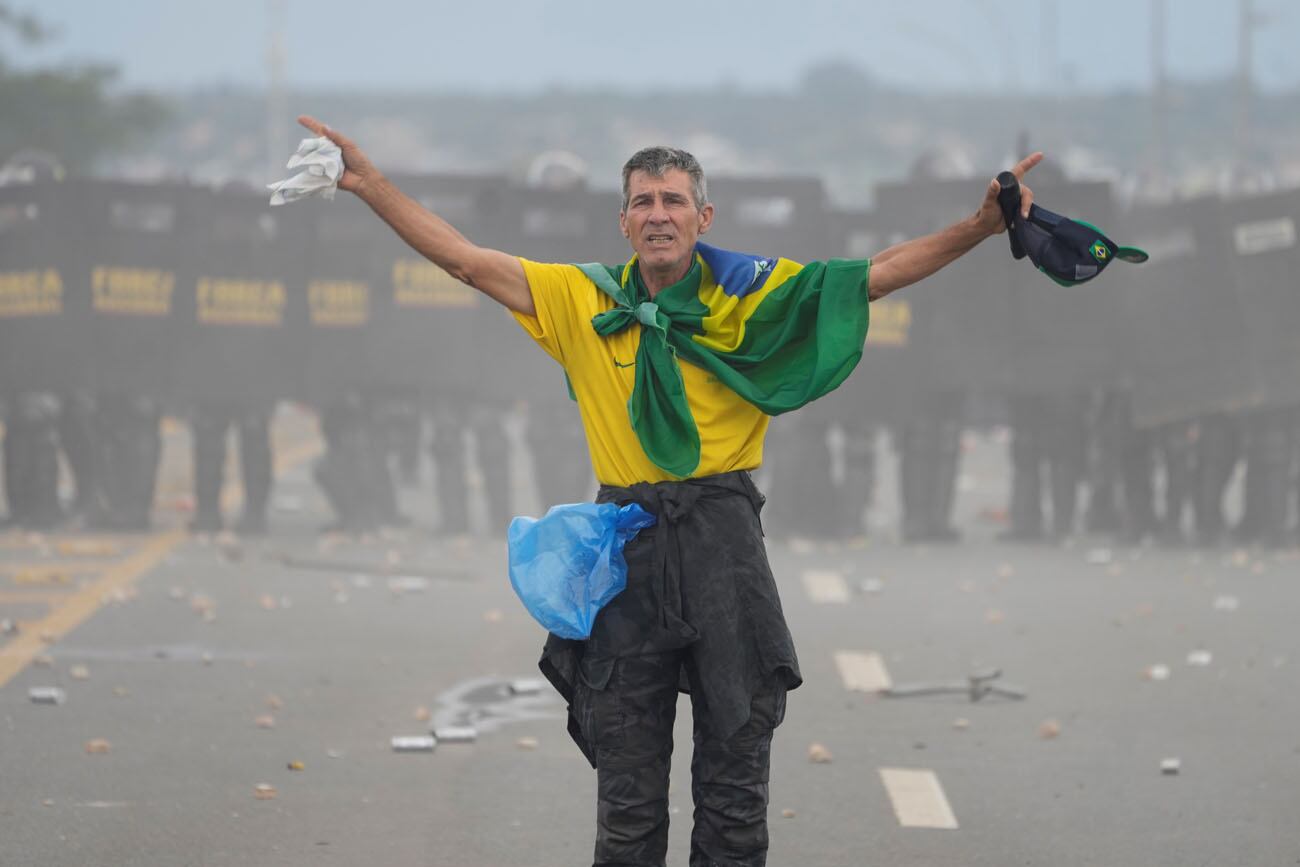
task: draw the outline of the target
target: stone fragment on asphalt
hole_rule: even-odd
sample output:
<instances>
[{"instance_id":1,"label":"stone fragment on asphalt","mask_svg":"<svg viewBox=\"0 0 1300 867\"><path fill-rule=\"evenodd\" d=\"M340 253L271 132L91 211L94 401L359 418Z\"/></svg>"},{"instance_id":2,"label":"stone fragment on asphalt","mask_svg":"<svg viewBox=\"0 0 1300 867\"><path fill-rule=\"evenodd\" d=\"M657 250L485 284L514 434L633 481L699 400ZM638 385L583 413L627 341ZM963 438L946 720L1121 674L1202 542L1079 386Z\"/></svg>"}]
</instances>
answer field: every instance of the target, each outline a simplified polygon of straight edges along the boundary
<instances>
[{"instance_id":1,"label":"stone fragment on asphalt","mask_svg":"<svg viewBox=\"0 0 1300 867\"><path fill-rule=\"evenodd\" d=\"M1213 605L1215 610L1227 612L1234 612L1238 610L1239 606L1239 599L1231 595L1220 595L1215 598Z\"/></svg>"},{"instance_id":2,"label":"stone fragment on asphalt","mask_svg":"<svg viewBox=\"0 0 1300 867\"><path fill-rule=\"evenodd\" d=\"M86 754L97 755L106 754L111 751L111 745L109 741L101 738L87 740L84 745L84 750Z\"/></svg>"},{"instance_id":3,"label":"stone fragment on asphalt","mask_svg":"<svg viewBox=\"0 0 1300 867\"><path fill-rule=\"evenodd\" d=\"M283 701L276 694L268 694L265 700L265 705L272 710L280 710L283 706Z\"/></svg>"},{"instance_id":4,"label":"stone fragment on asphalt","mask_svg":"<svg viewBox=\"0 0 1300 867\"><path fill-rule=\"evenodd\" d=\"M391 749L396 752L433 752L436 746L436 739L432 736L396 736L391 739Z\"/></svg>"},{"instance_id":5,"label":"stone fragment on asphalt","mask_svg":"<svg viewBox=\"0 0 1300 867\"><path fill-rule=\"evenodd\" d=\"M1038 732L1040 738L1045 740L1056 739L1061 733L1061 725L1058 720L1049 718L1040 724Z\"/></svg>"},{"instance_id":6,"label":"stone fragment on asphalt","mask_svg":"<svg viewBox=\"0 0 1300 867\"><path fill-rule=\"evenodd\" d=\"M264 610L271 611L276 609L280 606L278 600L273 596L269 594L265 594L260 597L259 603Z\"/></svg>"},{"instance_id":7,"label":"stone fragment on asphalt","mask_svg":"<svg viewBox=\"0 0 1300 867\"><path fill-rule=\"evenodd\" d=\"M287 768L292 771L302 771L305 769L305 765L302 761L294 760L287 763Z\"/></svg>"},{"instance_id":8,"label":"stone fragment on asphalt","mask_svg":"<svg viewBox=\"0 0 1300 867\"><path fill-rule=\"evenodd\" d=\"M265 783L259 783L254 788L254 797L258 800L268 800L275 799L278 793L276 788L272 785Z\"/></svg>"},{"instance_id":9,"label":"stone fragment on asphalt","mask_svg":"<svg viewBox=\"0 0 1300 867\"><path fill-rule=\"evenodd\" d=\"M257 727L263 729L271 729L275 727L276 722L274 717L270 715L262 715L255 718L254 722Z\"/></svg>"},{"instance_id":10,"label":"stone fragment on asphalt","mask_svg":"<svg viewBox=\"0 0 1300 867\"><path fill-rule=\"evenodd\" d=\"M1169 678L1171 671L1168 665L1162 664L1154 664L1143 670L1143 678L1154 681L1163 681Z\"/></svg>"},{"instance_id":11,"label":"stone fragment on asphalt","mask_svg":"<svg viewBox=\"0 0 1300 867\"><path fill-rule=\"evenodd\" d=\"M66 694L64 690L58 687L46 686L34 687L29 689L29 700L34 703L40 704L61 705L66 702Z\"/></svg>"},{"instance_id":12,"label":"stone fragment on asphalt","mask_svg":"<svg viewBox=\"0 0 1300 867\"><path fill-rule=\"evenodd\" d=\"M970 722L967 718L959 717L953 721L953 728L960 731L964 731L970 728Z\"/></svg>"},{"instance_id":13,"label":"stone fragment on asphalt","mask_svg":"<svg viewBox=\"0 0 1300 867\"><path fill-rule=\"evenodd\" d=\"M809 745L807 753L808 761L812 763L822 764L829 763L834 759L829 749L820 743L815 742Z\"/></svg>"},{"instance_id":14,"label":"stone fragment on asphalt","mask_svg":"<svg viewBox=\"0 0 1300 867\"><path fill-rule=\"evenodd\" d=\"M794 818L796 815L795 811L790 809L782 809L782 818Z\"/></svg>"},{"instance_id":15,"label":"stone fragment on asphalt","mask_svg":"<svg viewBox=\"0 0 1300 867\"><path fill-rule=\"evenodd\" d=\"M1181 770L1181 760L1178 758L1164 758L1160 764L1160 770L1163 775L1178 775Z\"/></svg>"},{"instance_id":16,"label":"stone fragment on asphalt","mask_svg":"<svg viewBox=\"0 0 1300 867\"><path fill-rule=\"evenodd\" d=\"M521 737L516 740L516 747L523 750L536 750L539 746L539 742L536 737L528 736Z\"/></svg>"},{"instance_id":17,"label":"stone fragment on asphalt","mask_svg":"<svg viewBox=\"0 0 1300 867\"><path fill-rule=\"evenodd\" d=\"M69 670L69 675L72 679L82 681L90 679L90 672L87 666L83 665L74 665Z\"/></svg>"},{"instance_id":18,"label":"stone fragment on asphalt","mask_svg":"<svg viewBox=\"0 0 1300 867\"><path fill-rule=\"evenodd\" d=\"M429 721L431 717L431 712L426 706L418 706L413 713L414 718L418 721L425 722Z\"/></svg>"}]
</instances>

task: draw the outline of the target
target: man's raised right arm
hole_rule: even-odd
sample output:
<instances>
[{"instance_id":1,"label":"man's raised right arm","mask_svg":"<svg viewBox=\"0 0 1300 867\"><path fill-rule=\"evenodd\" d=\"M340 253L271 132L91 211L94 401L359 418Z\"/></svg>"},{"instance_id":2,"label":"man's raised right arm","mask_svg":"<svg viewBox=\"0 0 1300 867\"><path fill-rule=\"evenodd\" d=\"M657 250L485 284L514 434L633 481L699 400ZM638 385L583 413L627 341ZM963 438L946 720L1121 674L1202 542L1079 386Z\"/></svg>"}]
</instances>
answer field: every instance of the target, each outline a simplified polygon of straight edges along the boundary
<instances>
[{"instance_id":1,"label":"man's raised right arm","mask_svg":"<svg viewBox=\"0 0 1300 867\"><path fill-rule=\"evenodd\" d=\"M535 315L535 308L524 270L518 259L503 252L475 245L451 225L410 198L379 172L354 142L309 116L299 116L299 122L314 133L328 138L341 148L345 170L338 187L358 196L413 249L460 281L477 289L513 311L529 315Z\"/></svg>"}]
</instances>

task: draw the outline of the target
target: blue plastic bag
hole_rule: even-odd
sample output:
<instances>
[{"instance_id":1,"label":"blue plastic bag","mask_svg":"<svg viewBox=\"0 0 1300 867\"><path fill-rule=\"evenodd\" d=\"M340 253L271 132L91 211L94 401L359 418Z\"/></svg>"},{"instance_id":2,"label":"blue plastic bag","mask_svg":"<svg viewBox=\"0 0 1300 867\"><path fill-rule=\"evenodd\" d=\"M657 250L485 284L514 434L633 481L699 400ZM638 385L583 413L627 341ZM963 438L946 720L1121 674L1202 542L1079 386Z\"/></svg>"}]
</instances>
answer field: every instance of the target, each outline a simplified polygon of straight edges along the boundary
<instances>
[{"instance_id":1,"label":"blue plastic bag","mask_svg":"<svg viewBox=\"0 0 1300 867\"><path fill-rule=\"evenodd\" d=\"M581 503L553 506L542 519L515 517L508 528L509 574L512 586L531 615L550 632L567 639L581 640L589 637L598 611L625 588L627 568L622 549L641 529L656 524L656 517L635 503L623 507L610 503Z\"/></svg>"}]
</instances>

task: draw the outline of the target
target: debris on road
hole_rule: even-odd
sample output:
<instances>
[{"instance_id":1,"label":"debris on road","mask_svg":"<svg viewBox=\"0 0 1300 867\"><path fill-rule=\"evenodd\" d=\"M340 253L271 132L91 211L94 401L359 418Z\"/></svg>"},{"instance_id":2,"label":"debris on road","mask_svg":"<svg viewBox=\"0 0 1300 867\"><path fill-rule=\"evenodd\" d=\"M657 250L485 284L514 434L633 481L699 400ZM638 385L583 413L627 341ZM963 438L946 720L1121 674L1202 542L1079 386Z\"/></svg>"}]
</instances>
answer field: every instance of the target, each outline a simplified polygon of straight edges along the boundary
<instances>
[{"instance_id":1,"label":"debris on road","mask_svg":"<svg viewBox=\"0 0 1300 867\"><path fill-rule=\"evenodd\" d=\"M260 597L259 604L264 610L271 611L276 610L279 606L278 600L273 596L269 594L265 594Z\"/></svg>"},{"instance_id":2,"label":"debris on road","mask_svg":"<svg viewBox=\"0 0 1300 867\"><path fill-rule=\"evenodd\" d=\"M1239 606L1239 599L1231 595L1221 595L1216 597L1213 603L1214 610L1228 612L1234 612L1238 610Z\"/></svg>"},{"instance_id":3,"label":"debris on road","mask_svg":"<svg viewBox=\"0 0 1300 867\"><path fill-rule=\"evenodd\" d=\"M510 681L508 686L509 692L513 695L532 695L539 694L545 688L545 681L538 679L517 679Z\"/></svg>"},{"instance_id":4,"label":"debris on road","mask_svg":"<svg viewBox=\"0 0 1300 867\"><path fill-rule=\"evenodd\" d=\"M87 741L84 746L85 753L93 755L100 754L108 754L111 750L111 743L105 739L99 738Z\"/></svg>"},{"instance_id":5,"label":"debris on road","mask_svg":"<svg viewBox=\"0 0 1300 867\"><path fill-rule=\"evenodd\" d=\"M417 576L403 575L389 578L387 582L388 590L397 595L410 592L425 592L429 587L429 579Z\"/></svg>"},{"instance_id":6,"label":"debris on road","mask_svg":"<svg viewBox=\"0 0 1300 867\"><path fill-rule=\"evenodd\" d=\"M431 712L426 706L419 706L414 711L413 715L416 720L422 722L428 722L431 718Z\"/></svg>"},{"instance_id":7,"label":"debris on road","mask_svg":"<svg viewBox=\"0 0 1300 867\"><path fill-rule=\"evenodd\" d=\"M783 818L795 818L796 814L794 810L788 809L783 809L781 814Z\"/></svg>"},{"instance_id":8,"label":"debris on road","mask_svg":"<svg viewBox=\"0 0 1300 867\"><path fill-rule=\"evenodd\" d=\"M433 752L437 742L433 736L396 736L391 739L391 749L396 752Z\"/></svg>"},{"instance_id":9,"label":"debris on road","mask_svg":"<svg viewBox=\"0 0 1300 867\"><path fill-rule=\"evenodd\" d=\"M268 800L275 799L278 793L275 787L266 783L259 783L254 788L254 797L258 800Z\"/></svg>"},{"instance_id":10,"label":"debris on road","mask_svg":"<svg viewBox=\"0 0 1300 867\"><path fill-rule=\"evenodd\" d=\"M66 700L66 694L64 690L58 687L33 687L29 689L29 700L34 703L41 704L62 705Z\"/></svg>"},{"instance_id":11,"label":"debris on road","mask_svg":"<svg viewBox=\"0 0 1300 867\"><path fill-rule=\"evenodd\" d=\"M474 743L477 739L477 730L469 726L456 726L452 727L441 727L433 730L433 735L440 743Z\"/></svg>"},{"instance_id":12,"label":"debris on road","mask_svg":"<svg viewBox=\"0 0 1300 867\"><path fill-rule=\"evenodd\" d=\"M970 722L967 718L959 717L953 721L953 727L955 730L964 731L970 728Z\"/></svg>"},{"instance_id":13,"label":"debris on road","mask_svg":"<svg viewBox=\"0 0 1300 867\"><path fill-rule=\"evenodd\" d=\"M1062 729L1059 720L1049 718L1040 724L1038 731L1039 737L1045 740L1055 739L1060 736Z\"/></svg>"},{"instance_id":14,"label":"debris on road","mask_svg":"<svg viewBox=\"0 0 1300 867\"><path fill-rule=\"evenodd\" d=\"M1161 760L1160 767L1162 775L1179 775L1181 768L1181 760L1178 758L1166 758Z\"/></svg>"},{"instance_id":15,"label":"debris on road","mask_svg":"<svg viewBox=\"0 0 1300 867\"><path fill-rule=\"evenodd\" d=\"M1162 664L1154 664L1143 669L1143 678L1148 680L1157 681L1163 681L1169 679L1171 672L1169 666Z\"/></svg>"},{"instance_id":16,"label":"debris on road","mask_svg":"<svg viewBox=\"0 0 1300 867\"><path fill-rule=\"evenodd\" d=\"M528 736L527 736L516 739L516 748L524 750L536 750L539 746L539 742L536 737Z\"/></svg>"},{"instance_id":17,"label":"debris on road","mask_svg":"<svg viewBox=\"0 0 1300 867\"><path fill-rule=\"evenodd\" d=\"M1211 652L1207 650L1194 650L1188 654L1186 662L1189 666L1200 667L1206 667L1210 665L1213 658Z\"/></svg>"},{"instance_id":18,"label":"debris on road","mask_svg":"<svg viewBox=\"0 0 1300 867\"><path fill-rule=\"evenodd\" d=\"M808 747L808 761L812 763L822 764L831 763L833 759L831 752L822 744L814 742Z\"/></svg>"},{"instance_id":19,"label":"debris on road","mask_svg":"<svg viewBox=\"0 0 1300 867\"><path fill-rule=\"evenodd\" d=\"M265 705L272 710L280 710L283 706L283 702L276 694L268 694L265 700Z\"/></svg>"},{"instance_id":20,"label":"debris on road","mask_svg":"<svg viewBox=\"0 0 1300 867\"><path fill-rule=\"evenodd\" d=\"M305 769L305 765L302 761L294 760L287 763L288 770L295 771L302 771Z\"/></svg>"},{"instance_id":21,"label":"debris on road","mask_svg":"<svg viewBox=\"0 0 1300 867\"><path fill-rule=\"evenodd\" d=\"M90 673L88 667L84 665L74 665L69 670L69 675L72 679L82 681L90 679Z\"/></svg>"},{"instance_id":22,"label":"debris on road","mask_svg":"<svg viewBox=\"0 0 1300 867\"><path fill-rule=\"evenodd\" d=\"M262 715L255 718L254 722L257 727L263 729L271 729L275 727L276 722L274 717L270 715Z\"/></svg>"}]
</instances>

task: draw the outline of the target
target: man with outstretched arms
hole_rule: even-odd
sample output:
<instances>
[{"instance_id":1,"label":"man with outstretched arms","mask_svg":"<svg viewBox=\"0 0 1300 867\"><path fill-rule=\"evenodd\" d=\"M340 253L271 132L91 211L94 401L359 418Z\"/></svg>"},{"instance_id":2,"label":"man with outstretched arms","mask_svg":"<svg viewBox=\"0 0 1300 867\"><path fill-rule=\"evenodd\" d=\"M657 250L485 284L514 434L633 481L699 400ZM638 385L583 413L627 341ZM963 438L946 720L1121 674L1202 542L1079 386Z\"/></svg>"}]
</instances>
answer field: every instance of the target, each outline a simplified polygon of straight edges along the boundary
<instances>
[{"instance_id":1,"label":"man with outstretched arms","mask_svg":"<svg viewBox=\"0 0 1300 867\"><path fill-rule=\"evenodd\" d=\"M691 693L694 725L692 867L765 864L767 847L768 766L772 733L784 716L786 693L801 683L798 662L763 546L759 513L763 500L748 474L760 465L769 416L797 408L839 386L861 356L870 302L927 277L1005 228L994 180L975 214L939 232L892 246L871 259L808 263L733 253L700 242L714 220L702 170L691 154L667 147L644 148L624 165L620 226L635 255L623 265L540 264L476 245L390 184L352 141L308 116L300 123L340 146L346 168L338 186L359 196L413 248L456 278L508 307L527 333L564 368L577 401L600 489L598 501L640 505L658 519L625 547L627 587L602 609L584 642L549 635L540 667L569 703L569 731L599 774L595 867L666 863L669 764L678 691ZM1013 169L1019 180L1042 159L1035 153ZM1022 185L1022 213L1027 213L1033 194Z\"/></svg>"}]
</instances>

